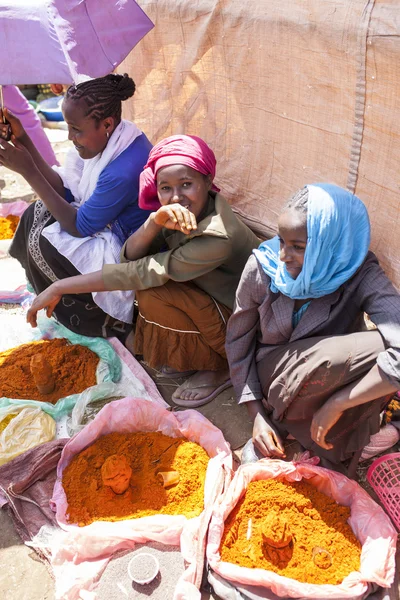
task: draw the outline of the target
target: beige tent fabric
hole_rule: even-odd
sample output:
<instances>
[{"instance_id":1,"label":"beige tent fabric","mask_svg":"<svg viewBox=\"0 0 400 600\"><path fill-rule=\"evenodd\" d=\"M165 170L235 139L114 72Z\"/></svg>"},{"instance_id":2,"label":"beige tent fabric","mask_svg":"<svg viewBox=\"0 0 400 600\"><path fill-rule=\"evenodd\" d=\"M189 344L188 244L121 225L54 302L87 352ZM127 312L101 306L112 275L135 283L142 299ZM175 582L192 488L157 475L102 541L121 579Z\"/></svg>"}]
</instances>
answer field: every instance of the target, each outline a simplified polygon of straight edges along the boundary
<instances>
[{"instance_id":1,"label":"beige tent fabric","mask_svg":"<svg viewBox=\"0 0 400 600\"><path fill-rule=\"evenodd\" d=\"M218 161L216 181L237 212L259 233L270 235L275 229L277 216L284 201L301 186L313 182L330 181L353 190L365 201L369 209L373 228L373 247L387 272L400 287L400 253L395 245L400 231L399 200L400 122L400 16L398 0L210 0L140 0L140 4L156 25L117 70L131 74L139 88L124 113L142 128L153 142L175 133L198 134L214 148Z\"/></svg>"}]
</instances>

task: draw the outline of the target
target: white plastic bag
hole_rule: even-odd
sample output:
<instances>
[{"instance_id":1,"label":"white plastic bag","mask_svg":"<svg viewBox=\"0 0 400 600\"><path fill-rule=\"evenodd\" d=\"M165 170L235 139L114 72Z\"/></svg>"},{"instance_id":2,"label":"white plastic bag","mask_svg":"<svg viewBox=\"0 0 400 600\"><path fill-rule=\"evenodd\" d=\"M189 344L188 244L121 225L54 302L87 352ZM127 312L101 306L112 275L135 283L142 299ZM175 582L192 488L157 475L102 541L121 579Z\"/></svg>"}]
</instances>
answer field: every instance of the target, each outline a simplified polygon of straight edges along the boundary
<instances>
[{"instance_id":1,"label":"white plastic bag","mask_svg":"<svg viewBox=\"0 0 400 600\"><path fill-rule=\"evenodd\" d=\"M151 401L152 399L146 391L140 380L136 378L134 381L130 380L126 382L116 384L111 382L106 383L102 383L96 386L89 388L80 394L79 398L72 411L71 417L67 422L67 428L70 436L74 435L80 431L85 427L84 419L91 420L95 417L94 410L96 409L91 410L91 405L95 405L96 402L104 400L106 404L109 397L109 403L117 398L122 398L133 395L136 397L142 397ZM95 412L99 413L100 409Z\"/></svg>"},{"instance_id":2,"label":"white plastic bag","mask_svg":"<svg viewBox=\"0 0 400 600\"><path fill-rule=\"evenodd\" d=\"M0 410L0 422L10 414L16 414L0 434L0 465L2 465L30 449L54 439L56 430L56 425L55 420L39 408L10 406L4 409Z\"/></svg>"}]
</instances>

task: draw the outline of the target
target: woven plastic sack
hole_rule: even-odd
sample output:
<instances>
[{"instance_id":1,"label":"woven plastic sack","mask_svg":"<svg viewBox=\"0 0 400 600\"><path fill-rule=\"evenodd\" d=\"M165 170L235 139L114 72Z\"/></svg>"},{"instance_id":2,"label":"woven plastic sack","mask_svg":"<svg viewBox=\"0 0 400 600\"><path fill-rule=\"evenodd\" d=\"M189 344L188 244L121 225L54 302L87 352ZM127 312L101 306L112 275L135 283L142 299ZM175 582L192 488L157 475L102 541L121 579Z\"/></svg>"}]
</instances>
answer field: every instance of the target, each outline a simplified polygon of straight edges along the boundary
<instances>
[{"instance_id":1,"label":"woven plastic sack","mask_svg":"<svg viewBox=\"0 0 400 600\"><path fill-rule=\"evenodd\" d=\"M56 579L56 597L68 600L78 599L80 590L93 590L96 581L114 552L134 547L135 542L155 541L171 545L181 545L181 550L188 567L178 583L174 596L175 600L186 598L195 600L200 597L199 590L204 563L205 537L213 507L231 476L232 460L230 449L221 432L196 410L190 410L173 413L147 400L130 398L126 398L107 404L87 426L65 445L57 470L57 477L53 497L57 521L65 533L51 548L51 562ZM158 515L115 522L96 522L84 527L67 524L67 501L62 485L62 473L74 456L105 434L116 432L142 432L158 431L168 436L186 438L201 445L211 457L206 471L204 509L200 516L189 520L181 515Z\"/></svg>"},{"instance_id":2,"label":"woven plastic sack","mask_svg":"<svg viewBox=\"0 0 400 600\"><path fill-rule=\"evenodd\" d=\"M220 505L216 507L213 513L208 535L207 548L207 559L212 570L232 584L266 587L279 597L300 598L327 600L335 598L355 600L363 596L368 589L368 582L375 583L383 587L390 587L395 575L395 558L397 534L386 514L358 484L343 475L317 466L308 461L296 463L265 459L255 463L243 465L237 471ZM251 481L268 479L278 477L283 478L290 482L306 479L320 491L335 499L338 503L352 508L349 524L362 545L360 572L354 572L348 575L340 585L321 585L299 582L264 569L252 569L221 561L219 549L224 529L224 522L242 496Z\"/></svg>"},{"instance_id":3,"label":"woven plastic sack","mask_svg":"<svg viewBox=\"0 0 400 600\"><path fill-rule=\"evenodd\" d=\"M121 360L113 348L105 339L99 338L92 338L79 335L72 332L52 319L39 318L38 323L40 331L35 335L34 339L43 339L66 338L73 344L78 344L87 347L99 356L100 359L96 374L97 384L105 382L118 382L121 376ZM79 394L73 394L60 399L54 404L34 400L20 399L14 399L3 397L0 398L0 409L10 406L16 406L23 405L41 409L57 420L70 413L83 394L87 397L91 395L98 397L97 392L97 386L93 386Z\"/></svg>"},{"instance_id":4,"label":"woven plastic sack","mask_svg":"<svg viewBox=\"0 0 400 600\"><path fill-rule=\"evenodd\" d=\"M50 416L38 408L24 407L17 407L13 406L0 410L0 426L4 419L11 415L15 415L0 434L0 465L2 465L23 453L39 445L52 440L55 436L56 430L56 423Z\"/></svg>"}]
</instances>

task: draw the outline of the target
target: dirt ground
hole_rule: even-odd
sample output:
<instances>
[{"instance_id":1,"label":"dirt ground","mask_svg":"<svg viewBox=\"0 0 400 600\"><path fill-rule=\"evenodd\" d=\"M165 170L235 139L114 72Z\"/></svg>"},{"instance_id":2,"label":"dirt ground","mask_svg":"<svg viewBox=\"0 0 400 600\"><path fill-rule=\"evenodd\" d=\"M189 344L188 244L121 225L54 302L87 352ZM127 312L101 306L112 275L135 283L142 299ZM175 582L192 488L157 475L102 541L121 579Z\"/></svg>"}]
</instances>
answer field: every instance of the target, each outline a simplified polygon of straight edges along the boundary
<instances>
[{"instance_id":1,"label":"dirt ground","mask_svg":"<svg viewBox=\"0 0 400 600\"><path fill-rule=\"evenodd\" d=\"M9 600L54 600L55 596L53 580L47 567L30 548L22 543L14 528L6 510L0 510L0 597ZM231 387L210 404L198 409L221 430L233 449L235 459L240 460L240 450L251 435L251 426L244 406L238 406L233 396L233 391ZM20 199L31 202L34 198L34 193L20 176L0 167L0 203L9 202ZM46 130L59 159L62 163L68 146L65 131ZM161 393L169 404L172 393L181 381L155 379ZM0 305L0 316L22 314L23 310L18 305ZM399 589L397 580L391 590L380 599L382 600L399 600ZM291 442L288 453L293 454L298 448L295 442ZM365 465L360 471L361 481L365 487ZM205 593L203 599L210 597Z\"/></svg>"}]
</instances>

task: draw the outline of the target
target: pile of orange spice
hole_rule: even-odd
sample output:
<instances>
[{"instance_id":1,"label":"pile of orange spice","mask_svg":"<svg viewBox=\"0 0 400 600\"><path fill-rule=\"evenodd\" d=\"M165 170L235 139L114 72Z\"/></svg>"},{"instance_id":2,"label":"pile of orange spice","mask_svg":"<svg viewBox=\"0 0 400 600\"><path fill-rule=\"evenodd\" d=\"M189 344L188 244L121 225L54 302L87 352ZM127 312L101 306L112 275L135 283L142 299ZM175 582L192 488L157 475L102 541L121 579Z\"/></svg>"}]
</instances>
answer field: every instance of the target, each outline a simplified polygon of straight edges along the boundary
<instances>
[{"instance_id":1,"label":"pile of orange spice","mask_svg":"<svg viewBox=\"0 0 400 600\"><path fill-rule=\"evenodd\" d=\"M29 343L0 353L0 397L4 397L20 399L30 399L55 403L60 399L69 395L83 392L87 388L96 384L96 372L99 360L98 356L88 348L83 346L70 344L67 339L53 339ZM48 394L40 394L30 371L31 357L38 353L42 354L50 365L54 374L55 384L54 392Z\"/></svg>"},{"instance_id":2,"label":"pile of orange spice","mask_svg":"<svg viewBox=\"0 0 400 600\"><path fill-rule=\"evenodd\" d=\"M14 215L10 215L6 217L0 217L0 240L12 239L17 228L20 218Z\"/></svg>"},{"instance_id":3,"label":"pile of orange spice","mask_svg":"<svg viewBox=\"0 0 400 600\"><path fill-rule=\"evenodd\" d=\"M181 438L171 438L158 432L138 433L119 433L115 432L101 437L96 442L74 457L64 472L62 482L68 503L67 516L69 522L84 526L96 521L114 521L137 518L157 514L182 515L191 518L199 515L204 507L204 481L209 458L204 449L197 444ZM103 483L102 468L108 457L115 456L124 457L131 470L128 488L124 493L119 494ZM160 472L172 472L179 473L179 481L170 487L164 488Z\"/></svg>"},{"instance_id":4,"label":"pile of orange spice","mask_svg":"<svg viewBox=\"0 0 400 600\"><path fill-rule=\"evenodd\" d=\"M386 408L385 415L385 424L390 423L392 419L393 415L394 412L398 412L400 409L400 404L399 400L397 396L394 396L389 403Z\"/></svg>"},{"instance_id":5,"label":"pile of orange spice","mask_svg":"<svg viewBox=\"0 0 400 600\"><path fill-rule=\"evenodd\" d=\"M305 481L291 483L270 479L250 482L246 492L226 520L220 551L222 561L233 563L245 567L266 569L301 582L317 584L340 584L346 576L360 568L361 546L347 522L350 515L350 509L340 505ZM271 524L275 519L275 530Z\"/></svg>"}]
</instances>

